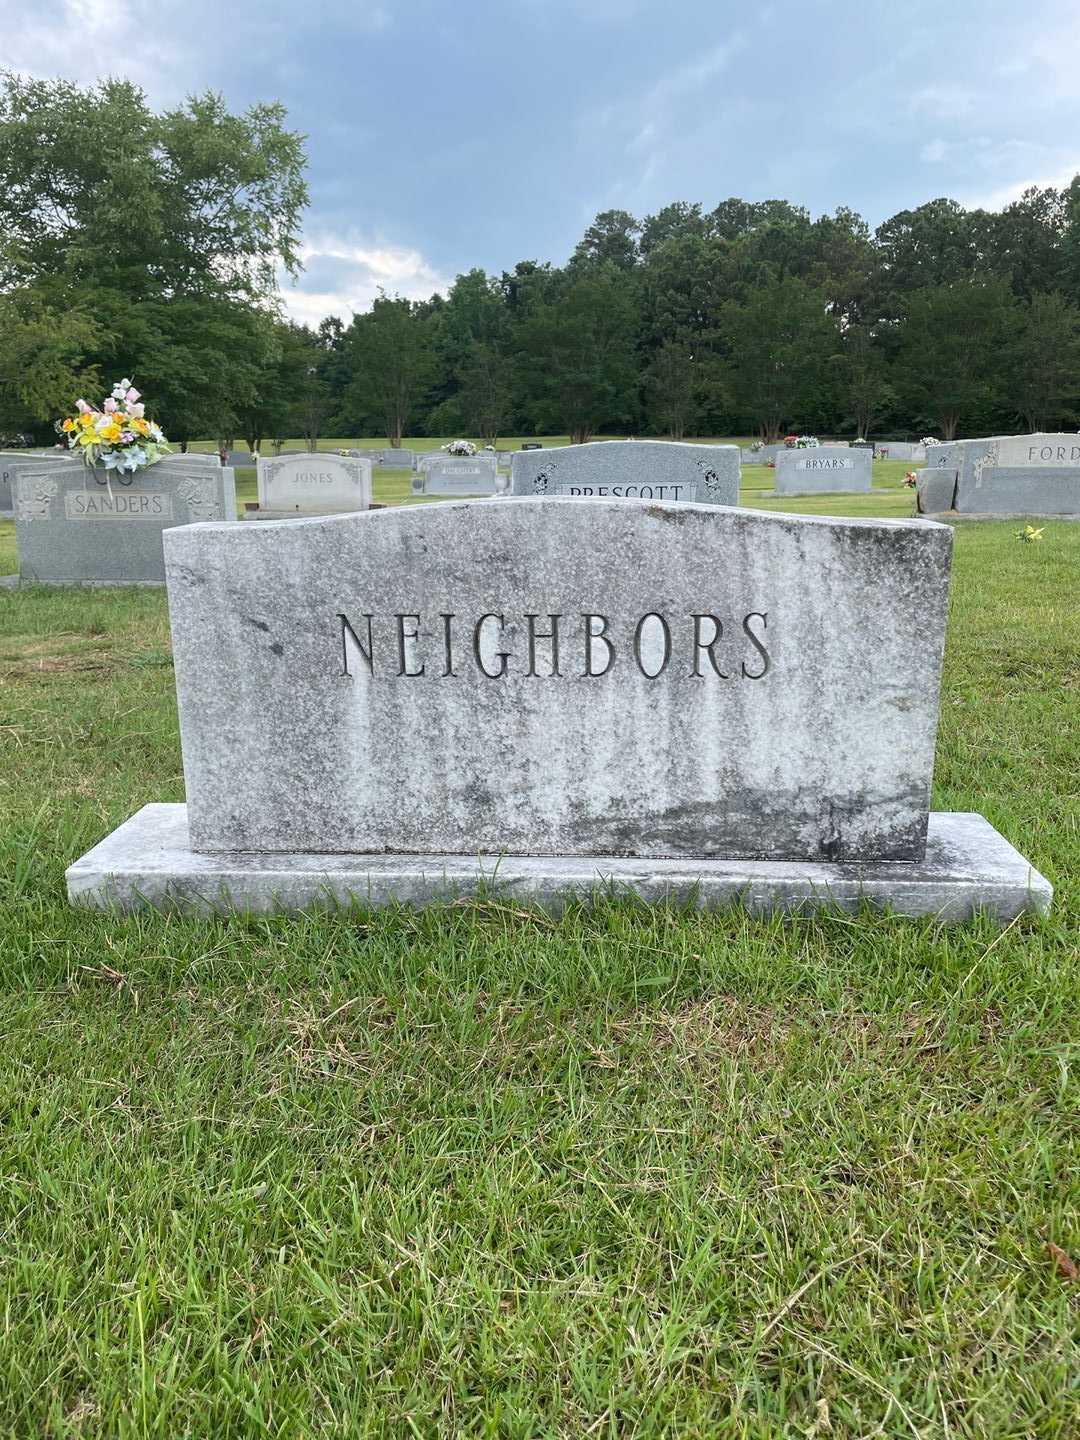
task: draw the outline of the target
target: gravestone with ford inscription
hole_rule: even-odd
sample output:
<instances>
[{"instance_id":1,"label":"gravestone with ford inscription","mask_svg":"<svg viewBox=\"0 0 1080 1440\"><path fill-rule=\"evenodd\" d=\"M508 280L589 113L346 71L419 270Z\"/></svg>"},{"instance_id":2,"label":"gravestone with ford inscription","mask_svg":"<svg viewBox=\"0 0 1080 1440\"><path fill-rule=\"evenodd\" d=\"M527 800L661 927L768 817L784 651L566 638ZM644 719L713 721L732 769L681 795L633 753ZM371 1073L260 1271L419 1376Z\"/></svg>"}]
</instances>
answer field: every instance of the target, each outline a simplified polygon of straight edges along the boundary
<instances>
[{"instance_id":1,"label":"gravestone with ford inscription","mask_svg":"<svg viewBox=\"0 0 1080 1440\"><path fill-rule=\"evenodd\" d=\"M775 495L800 495L824 493L865 493L871 490L873 453L871 449L852 446L826 446L778 450L775 458L774 491Z\"/></svg>"},{"instance_id":2,"label":"gravestone with ford inscription","mask_svg":"<svg viewBox=\"0 0 1080 1440\"><path fill-rule=\"evenodd\" d=\"M557 908L566 897L601 890L708 905L740 900L754 910L887 902L903 913L958 918L983 905L1001 920L1049 904L1048 885L980 816L929 814L952 534L936 523L804 517L683 503L511 497L391 509L260 526L195 525L166 533L169 597L187 805L150 805L68 870L69 895L77 904L298 910L327 899L417 903L478 890Z\"/></svg>"},{"instance_id":3,"label":"gravestone with ford inscription","mask_svg":"<svg viewBox=\"0 0 1080 1440\"><path fill-rule=\"evenodd\" d=\"M20 581L50 584L163 584L165 577L161 535L170 527L202 521L236 521L234 471L219 464L216 457L172 455L127 477L99 468L89 469L76 458L17 468L15 475L15 521Z\"/></svg>"},{"instance_id":4,"label":"gravestone with ford inscription","mask_svg":"<svg viewBox=\"0 0 1080 1440\"><path fill-rule=\"evenodd\" d=\"M739 449L736 445L704 445L659 441L606 441L546 449L538 453L519 452L513 459L511 478L512 494L542 497L649 500L670 503L696 502L706 504L737 505L740 468Z\"/></svg>"},{"instance_id":5,"label":"gravestone with ford inscription","mask_svg":"<svg viewBox=\"0 0 1080 1440\"><path fill-rule=\"evenodd\" d=\"M933 515L950 510L965 515L1064 518L1080 516L1080 434L1035 432L1030 434L961 440L927 447L927 468L919 473L917 494L919 512Z\"/></svg>"},{"instance_id":6,"label":"gravestone with ford inscription","mask_svg":"<svg viewBox=\"0 0 1080 1440\"><path fill-rule=\"evenodd\" d=\"M259 459L257 468L258 510L247 514L252 518L293 518L304 515L328 514L369 509L372 501L372 463L368 460L345 457L329 452L288 453L272 459Z\"/></svg>"},{"instance_id":7,"label":"gravestone with ford inscription","mask_svg":"<svg viewBox=\"0 0 1080 1440\"><path fill-rule=\"evenodd\" d=\"M412 482L412 493L454 496L478 496L495 494L501 485L494 454L478 454L471 456L459 456L440 453L434 453L424 457L421 467Z\"/></svg>"}]
</instances>

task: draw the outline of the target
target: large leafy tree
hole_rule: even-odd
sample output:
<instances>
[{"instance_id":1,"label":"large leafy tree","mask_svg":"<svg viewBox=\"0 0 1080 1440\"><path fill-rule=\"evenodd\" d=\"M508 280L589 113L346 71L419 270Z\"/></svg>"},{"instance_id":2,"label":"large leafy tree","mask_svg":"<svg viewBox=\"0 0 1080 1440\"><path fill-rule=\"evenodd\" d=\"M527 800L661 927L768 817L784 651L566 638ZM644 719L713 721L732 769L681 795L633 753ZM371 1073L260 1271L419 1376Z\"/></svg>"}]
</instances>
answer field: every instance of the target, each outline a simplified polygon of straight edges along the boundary
<instances>
[{"instance_id":1,"label":"large leafy tree","mask_svg":"<svg viewBox=\"0 0 1080 1440\"><path fill-rule=\"evenodd\" d=\"M519 402L538 430L566 427L574 444L585 442L605 424L621 424L633 419L636 409L637 363L635 349L638 314L633 287L618 266L606 260L548 277L525 319L517 326Z\"/></svg>"},{"instance_id":2,"label":"large leafy tree","mask_svg":"<svg viewBox=\"0 0 1080 1440\"><path fill-rule=\"evenodd\" d=\"M1018 416L1030 430L1055 429L1076 421L1080 402L1080 306L1059 292L1033 295L1029 304L1016 312L1008 352L1008 393Z\"/></svg>"},{"instance_id":3,"label":"large leafy tree","mask_svg":"<svg viewBox=\"0 0 1080 1440\"><path fill-rule=\"evenodd\" d=\"M40 421L71 402L95 373L103 380L135 374L159 418L169 417L174 437L218 432L250 398L250 385L265 356L279 269L297 270L300 218L306 201L303 138L286 129L284 111L276 104L255 106L236 116L212 93L161 114L153 113L139 88L124 80L109 80L90 88L5 74L0 79L0 298L27 323L52 328L56 336L48 386L25 383L15 332L0 325L0 391Z\"/></svg>"},{"instance_id":4,"label":"large leafy tree","mask_svg":"<svg viewBox=\"0 0 1080 1440\"><path fill-rule=\"evenodd\" d=\"M827 412L840 339L836 324L828 312L825 293L803 280L792 277L751 288L744 300L728 302L721 320L728 352L727 375L735 408L768 442L777 439L789 426L803 427L820 422Z\"/></svg>"},{"instance_id":5,"label":"large leafy tree","mask_svg":"<svg viewBox=\"0 0 1080 1440\"><path fill-rule=\"evenodd\" d=\"M381 293L368 313L355 316L343 341L353 377L345 398L346 412L359 433L380 428L392 446L399 446L434 378L436 366L433 322L422 306L400 297L390 297Z\"/></svg>"},{"instance_id":6,"label":"large leafy tree","mask_svg":"<svg viewBox=\"0 0 1080 1440\"><path fill-rule=\"evenodd\" d=\"M915 419L932 423L946 441L955 437L962 425L969 425L1007 404L1009 342L1018 322L1017 305L1007 280L994 278L980 284L960 283L927 287L909 296L897 365L901 390Z\"/></svg>"}]
</instances>

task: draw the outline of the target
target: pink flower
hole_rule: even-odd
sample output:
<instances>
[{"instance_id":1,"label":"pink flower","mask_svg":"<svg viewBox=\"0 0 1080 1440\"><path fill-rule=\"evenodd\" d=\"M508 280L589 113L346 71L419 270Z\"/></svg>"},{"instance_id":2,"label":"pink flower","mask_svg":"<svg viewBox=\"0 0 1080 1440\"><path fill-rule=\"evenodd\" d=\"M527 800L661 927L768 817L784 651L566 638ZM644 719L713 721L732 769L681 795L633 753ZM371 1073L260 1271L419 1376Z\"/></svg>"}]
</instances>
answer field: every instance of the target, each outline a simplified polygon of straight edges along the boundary
<instances>
[{"instance_id":1,"label":"pink flower","mask_svg":"<svg viewBox=\"0 0 1080 1440\"><path fill-rule=\"evenodd\" d=\"M127 390L125 398L128 403L132 404L138 401L140 397L140 392L133 387Z\"/></svg>"},{"instance_id":2,"label":"pink flower","mask_svg":"<svg viewBox=\"0 0 1080 1440\"><path fill-rule=\"evenodd\" d=\"M78 399L76 403L76 408L80 414L86 414L91 412L91 408L84 399Z\"/></svg>"},{"instance_id":3,"label":"pink flower","mask_svg":"<svg viewBox=\"0 0 1080 1440\"><path fill-rule=\"evenodd\" d=\"M126 430L123 430L121 436L122 443L131 443L135 438L134 432Z\"/></svg>"},{"instance_id":4,"label":"pink flower","mask_svg":"<svg viewBox=\"0 0 1080 1440\"><path fill-rule=\"evenodd\" d=\"M111 414L115 412L118 408L116 399L109 398L104 401L103 410L104 408L105 413Z\"/></svg>"},{"instance_id":5,"label":"pink flower","mask_svg":"<svg viewBox=\"0 0 1080 1440\"><path fill-rule=\"evenodd\" d=\"M129 412L131 418L144 418L145 412L145 405L140 403L130 405Z\"/></svg>"}]
</instances>

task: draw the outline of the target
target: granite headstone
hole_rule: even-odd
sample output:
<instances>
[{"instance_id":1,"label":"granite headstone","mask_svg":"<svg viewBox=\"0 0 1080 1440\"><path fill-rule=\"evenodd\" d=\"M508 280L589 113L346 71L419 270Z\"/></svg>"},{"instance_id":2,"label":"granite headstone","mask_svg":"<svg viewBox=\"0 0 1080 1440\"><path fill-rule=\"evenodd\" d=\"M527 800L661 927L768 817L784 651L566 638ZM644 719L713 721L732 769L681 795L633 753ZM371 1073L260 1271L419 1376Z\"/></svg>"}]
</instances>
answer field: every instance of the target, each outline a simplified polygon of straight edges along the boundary
<instances>
[{"instance_id":1,"label":"granite headstone","mask_svg":"<svg viewBox=\"0 0 1080 1440\"><path fill-rule=\"evenodd\" d=\"M13 480L14 472L17 467L36 464L36 462L71 459L65 451L58 450L33 453L21 451L8 451L0 450L0 518L12 518L14 511Z\"/></svg>"},{"instance_id":2,"label":"granite headstone","mask_svg":"<svg viewBox=\"0 0 1080 1440\"><path fill-rule=\"evenodd\" d=\"M393 509L262 526L193 525L165 534L174 657L188 806L150 805L68 870L69 895L77 904L301 909L328 899L416 903L480 889L550 906L599 886L701 905L741 901L752 909L889 902L903 913L958 918L983 905L1001 920L1049 904L1048 884L977 815L928 815L952 539L950 528L925 522L799 517L693 504L512 498Z\"/></svg>"},{"instance_id":3,"label":"granite headstone","mask_svg":"<svg viewBox=\"0 0 1080 1440\"><path fill-rule=\"evenodd\" d=\"M940 504L951 475L954 485L951 509L960 514L1048 517L1080 516L1080 433L1036 433L955 441L929 446L927 471L940 476L931 493L928 473L920 477L919 508L925 513L941 513Z\"/></svg>"},{"instance_id":4,"label":"granite headstone","mask_svg":"<svg viewBox=\"0 0 1080 1440\"><path fill-rule=\"evenodd\" d=\"M519 453L513 459L511 489L514 495L541 497L650 500L665 503L738 504L739 450L736 445L702 445L660 441L610 441L547 449L538 454Z\"/></svg>"},{"instance_id":5,"label":"granite headstone","mask_svg":"<svg viewBox=\"0 0 1080 1440\"><path fill-rule=\"evenodd\" d=\"M169 457L128 477L99 469L90 470L76 459L17 469L15 479L15 517L20 580L48 584L162 584L165 579L161 534L171 527L206 521L236 521L236 504L233 469L221 466L215 457Z\"/></svg>"},{"instance_id":6,"label":"granite headstone","mask_svg":"<svg viewBox=\"0 0 1080 1440\"><path fill-rule=\"evenodd\" d=\"M314 515L369 509L372 499L372 466L369 460L348 458L329 452L298 452L270 459L259 458L257 473L259 513L281 518L297 514Z\"/></svg>"},{"instance_id":7,"label":"granite headstone","mask_svg":"<svg viewBox=\"0 0 1080 1440\"><path fill-rule=\"evenodd\" d=\"M498 467L494 455L477 454L473 456L458 456L436 453L425 457L423 467L412 481L412 493L457 496L479 496L495 494L499 487Z\"/></svg>"},{"instance_id":8,"label":"granite headstone","mask_svg":"<svg viewBox=\"0 0 1080 1440\"><path fill-rule=\"evenodd\" d=\"M774 476L776 495L793 495L827 493L867 492L871 489L872 469L872 451L862 447L820 446L815 448L785 449L777 453Z\"/></svg>"}]
</instances>

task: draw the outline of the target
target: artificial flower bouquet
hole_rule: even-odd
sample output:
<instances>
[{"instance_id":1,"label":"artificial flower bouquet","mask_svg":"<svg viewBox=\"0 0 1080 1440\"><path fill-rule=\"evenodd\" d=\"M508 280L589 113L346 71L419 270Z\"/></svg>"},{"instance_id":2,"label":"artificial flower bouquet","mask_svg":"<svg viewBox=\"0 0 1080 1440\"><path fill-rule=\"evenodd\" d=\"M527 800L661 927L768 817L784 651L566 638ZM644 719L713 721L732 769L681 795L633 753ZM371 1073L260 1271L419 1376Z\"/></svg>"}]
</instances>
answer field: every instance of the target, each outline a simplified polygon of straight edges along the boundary
<instances>
[{"instance_id":1,"label":"artificial flower bouquet","mask_svg":"<svg viewBox=\"0 0 1080 1440\"><path fill-rule=\"evenodd\" d=\"M796 438L796 444L795 448L819 448L820 442L816 436L808 435L802 435Z\"/></svg>"},{"instance_id":2,"label":"artificial flower bouquet","mask_svg":"<svg viewBox=\"0 0 1080 1440\"><path fill-rule=\"evenodd\" d=\"M917 472L908 470L905 475L903 484L909 488L916 488L918 483Z\"/></svg>"},{"instance_id":3,"label":"artificial flower bouquet","mask_svg":"<svg viewBox=\"0 0 1080 1440\"><path fill-rule=\"evenodd\" d=\"M154 464L171 452L160 426L145 418L145 407L129 379L122 379L98 410L80 398L76 403L77 414L58 423L58 429L66 438L68 449L77 453L89 469L101 462L107 472L118 471L118 478Z\"/></svg>"},{"instance_id":4,"label":"artificial flower bouquet","mask_svg":"<svg viewBox=\"0 0 1080 1440\"><path fill-rule=\"evenodd\" d=\"M447 444L442 447L443 451L451 455L471 457L477 453L476 447L473 443L466 440L455 440Z\"/></svg>"}]
</instances>

